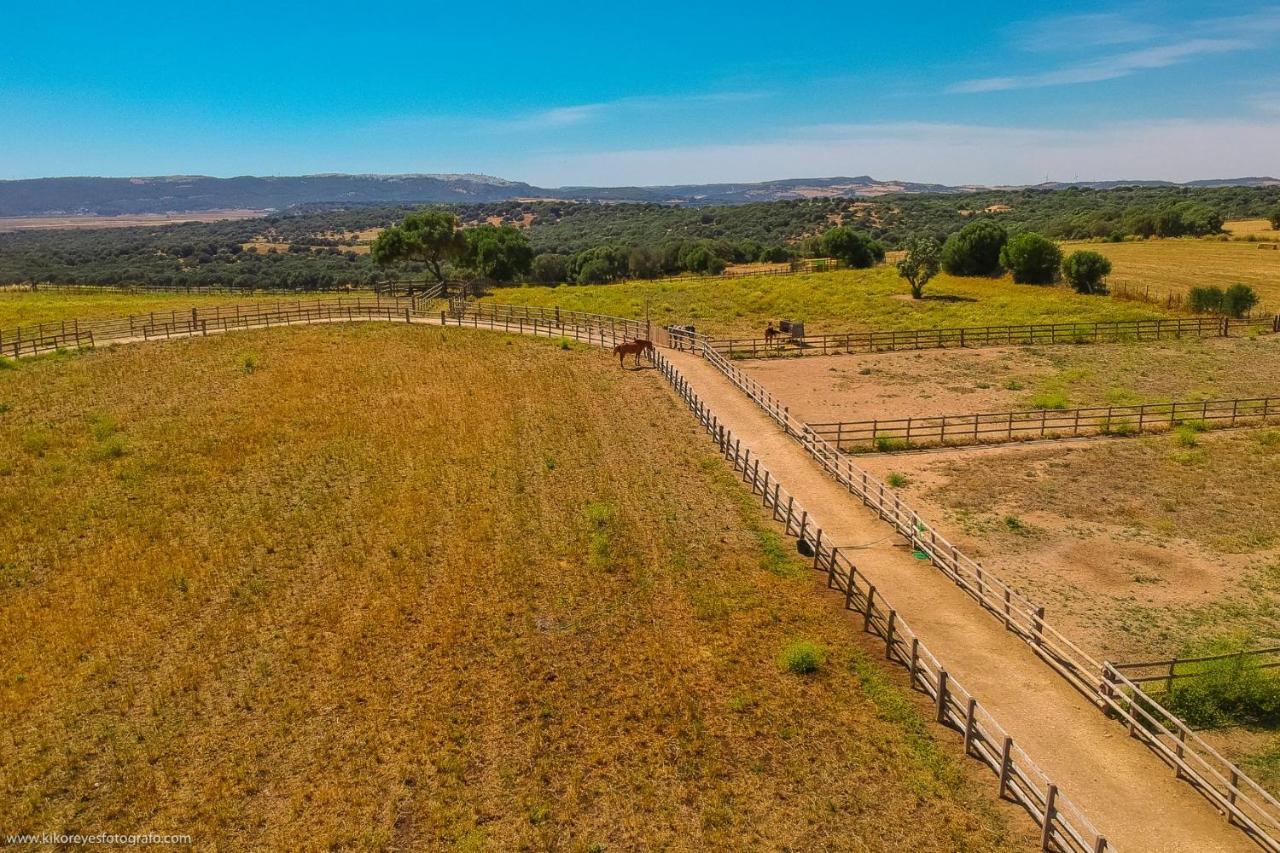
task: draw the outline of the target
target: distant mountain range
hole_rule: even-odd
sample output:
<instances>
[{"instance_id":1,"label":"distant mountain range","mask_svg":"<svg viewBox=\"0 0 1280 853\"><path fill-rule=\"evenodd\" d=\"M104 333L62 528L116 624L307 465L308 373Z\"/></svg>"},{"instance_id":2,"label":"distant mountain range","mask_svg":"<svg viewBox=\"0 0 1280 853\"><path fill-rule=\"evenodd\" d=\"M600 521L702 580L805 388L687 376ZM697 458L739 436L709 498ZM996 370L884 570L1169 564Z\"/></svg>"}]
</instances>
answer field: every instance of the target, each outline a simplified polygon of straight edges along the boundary
<instances>
[{"instance_id":1,"label":"distant mountain range","mask_svg":"<svg viewBox=\"0 0 1280 853\"><path fill-rule=\"evenodd\" d=\"M116 216L128 214L175 214L223 210L277 211L308 203L364 204L497 202L521 199L609 202L646 202L693 206L826 197L873 197L893 193L958 193L984 189L1011 189L1015 187L952 186L900 181L879 181L868 176L788 179L764 182L638 187L566 187L550 189L484 175L462 174L354 175L322 174L291 177L233 177L178 176L119 178L77 177L0 181L0 217L79 216ZM1245 187L1279 185L1280 180L1269 176L1194 181L1183 184L1161 181L1116 181L1038 184L1032 188L1050 190L1074 186L1102 189L1130 186Z\"/></svg>"}]
</instances>

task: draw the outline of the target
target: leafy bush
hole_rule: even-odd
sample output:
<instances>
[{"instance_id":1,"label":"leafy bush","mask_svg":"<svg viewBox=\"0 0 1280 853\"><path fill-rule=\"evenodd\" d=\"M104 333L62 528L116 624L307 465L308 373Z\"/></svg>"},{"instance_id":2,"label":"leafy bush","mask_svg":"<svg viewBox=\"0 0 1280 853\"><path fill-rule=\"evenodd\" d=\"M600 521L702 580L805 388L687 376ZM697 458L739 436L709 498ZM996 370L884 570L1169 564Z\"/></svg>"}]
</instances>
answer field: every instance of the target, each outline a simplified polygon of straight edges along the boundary
<instances>
[{"instance_id":1,"label":"leafy bush","mask_svg":"<svg viewBox=\"0 0 1280 853\"><path fill-rule=\"evenodd\" d=\"M1268 217L1272 229L1280 230L1280 205L1277 205L1270 210Z\"/></svg>"},{"instance_id":2,"label":"leafy bush","mask_svg":"<svg viewBox=\"0 0 1280 853\"><path fill-rule=\"evenodd\" d=\"M1061 251L1053 241L1033 232L1026 232L1011 238L1001 251L1001 262L1012 272L1014 281L1018 283L1039 284L1051 284L1057 280L1062 261Z\"/></svg>"},{"instance_id":3,"label":"leafy bush","mask_svg":"<svg viewBox=\"0 0 1280 853\"><path fill-rule=\"evenodd\" d=\"M1074 252L1062 262L1062 271L1069 284L1077 291L1084 294L1107 294L1107 289L1104 280L1113 268L1110 260L1096 252L1083 250Z\"/></svg>"},{"instance_id":4,"label":"leafy bush","mask_svg":"<svg viewBox=\"0 0 1280 853\"><path fill-rule=\"evenodd\" d=\"M1221 304L1221 312L1232 318L1241 318L1247 316L1253 308L1258 304L1259 298L1255 290L1251 287L1242 283L1237 283L1228 287L1223 294Z\"/></svg>"},{"instance_id":5,"label":"leafy bush","mask_svg":"<svg viewBox=\"0 0 1280 853\"><path fill-rule=\"evenodd\" d=\"M813 641L801 640L792 643L785 648L780 657L780 664L786 670L794 674L801 675L811 674L819 670L826 660L826 649Z\"/></svg>"},{"instance_id":6,"label":"leafy bush","mask_svg":"<svg viewBox=\"0 0 1280 853\"><path fill-rule=\"evenodd\" d=\"M897 488L905 486L909 479L903 474L895 472L892 472L887 475L886 480L887 484L892 487Z\"/></svg>"},{"instance_id":7,"label":"leafy bush","mask_svg":"<svg viewBox=\"0 0 1280 853\"><path fill-rule=\"evenodd\" d=\"M1068 399L1064 391L1045 391L1034 396L1031 402L1032 408L1037 409L1060 410L1068 408Z\"/></svg>"},{"instance_id":8,"label":"leafy bush","mask_svg":"<svg viewBox=\"0 0 1280 853\"><path fill-rule=\"evenodd\" d=\"M900 276L909 282L913 299L921 299L926 285L938 273L940 266L940 250L936 241L928 237L912 237L906 244L906 256L898 262L897 267Z\"/></svg>"},{"instance_id":9,"label":"leafy bush","mask_svg":"<svg viewBox=\"0 0 1280 853\"><path fill-rule=\"evenodd\" d=\"M881 244L865 233L842 227L829 229L816 243L822 254L838 259L850 268L867 268L885 259L885 249Z\"/></svg>"},{"instance_id":10,"label":"leafy bush","mask_svg":"<svg viewBox=\"0 0 1280 853\"><path fill-rule=\"evenodd\" d=\"M982 219L969 224L947 238L942 248L941 261L944 270L951 275L998 275L1001 271L1001 253L1008 240L1008 235L1003 226L991 219Z\"/></svg>"},{"instance_id":11,"label":"leafy bush","mask_svg":"<svg viewBox=\"0 0 1280 853\"><path fill-rule=\"evenodd\" d=\"M1221 311L1224 292L1219 286L1199 286L1190 288L1188 295L1188 304L1192 311L1198 313L1216 313Z\"/></svg>"}]
</instances>

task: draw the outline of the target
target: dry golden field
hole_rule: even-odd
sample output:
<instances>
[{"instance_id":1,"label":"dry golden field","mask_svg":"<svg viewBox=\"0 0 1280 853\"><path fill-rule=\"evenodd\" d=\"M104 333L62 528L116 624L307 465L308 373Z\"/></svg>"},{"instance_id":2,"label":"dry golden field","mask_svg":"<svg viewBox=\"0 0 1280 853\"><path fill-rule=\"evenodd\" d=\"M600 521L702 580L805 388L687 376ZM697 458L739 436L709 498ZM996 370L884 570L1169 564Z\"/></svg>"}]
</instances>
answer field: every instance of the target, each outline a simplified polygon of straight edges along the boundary
<instances>
[{"instance_id":1,"label":"dry golden field","mask_svg":"<svg viewBox=\"0 0 1280 853\"><path fill-rule=\"evenodd\" d=\"M1175 238L1115 243L1068 243L1063 245L1064 254L1080 248L1100 252L1113 262L1113 271L1109 279L1113 286L1121 285L1162 299L1169 294L1184 297L1192 286L1213 285L1224 287L1239 282L1253 286L1261 298L1257 312L1280 313L1280 250L1275 243L1193 238Z\"/></svg>"},{"instance_id":2,"label":"dry golden field","mask_svg":"<svg viewBox=\"0 0 1280 853\"><path fill-rule=\"evenodd\" d=\"M863 647L859 627L779 538L677 401L649 371L620 371L600 351L478 332L374 324L277 329L32 359L0 369L0 832L78 830L182 832L204 847L510 850L718 849L983 850L1028 846L1023 824L985 795L994 785L959 757L959 745L935 741L915 699ZM778 655L796 639L822 645L826 663L808 677L783 670Z\"/></svg>"},{"instance_id":3,"label":"dry golden field","mask_svg":"<svg viewBox=\"0 0 1280 853\"><path fill-rule=\"evenodd\" d=\"M1267 240L1280 240L1280 232L1273 228L1268 219L1249 219L1247 220L1230 220L1224 223L1224 230L1234 237L1249 238L1251 235L1254 239Z\"/></svg>"}]
</instances>

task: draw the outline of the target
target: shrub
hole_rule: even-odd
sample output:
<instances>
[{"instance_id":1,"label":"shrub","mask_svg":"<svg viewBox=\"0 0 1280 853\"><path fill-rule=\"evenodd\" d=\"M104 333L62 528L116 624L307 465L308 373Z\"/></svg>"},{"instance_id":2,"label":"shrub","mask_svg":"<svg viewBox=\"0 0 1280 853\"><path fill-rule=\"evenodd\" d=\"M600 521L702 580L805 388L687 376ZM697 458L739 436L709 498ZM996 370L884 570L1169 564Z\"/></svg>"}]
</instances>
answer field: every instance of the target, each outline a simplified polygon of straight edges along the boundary
<instances>
[{"instance_id":1,"label":"shrub","mask_svg":"<svg viewBox=\"0 0 1280 853\"><path fill-rule=\"evenodd\" d=\"M1224 294L1222 288L1215 286L1191 287L1188 296L1188 305L1194 313L1216 313L1221 310Z\"/></svg>"},{"instance_id":2,"label":"shrub","mask_svg":"<svg viewBox=\"0 0 1280 853\"><path fill-rule=\"evenodd\" d=\"M895 472L890 472L886 478L886 481L888 485L895 488L899 488L905 486L909 479L903 474Z\"/></svg>"},{"instance_id":3,"label":"shrub","mask_svg":"<svg viewBox=\"0 0 1280 853\"><path fill-rule=\"evenodd\" d=\"M998 223L988 218L971 223L949 236L942 247L941 258L942 269L953 275L998 275L1001 271L1001 253L1008 240L1007 231Z\"/></svg>"},{"instance_id":4,"label":"shrub","mask_svg":"<svg viewBox=\"0 0 1280 853\"><path fill-rule=\"evenodd\" d=\"M798 675L804 675L811 674L819 670L826 660L826 649L813 641L802 640L793 642L784 649L780 657L780 664L785 670Z\"/></svg>"},{"instance_id":5,"label":"shrub","mask_svg":"<svg viewBox=\"0 0 1280 853\"><path fill-rule=\"evenodd\" d=\"M1026 232L1011 238L1001 251L1001 262L1012 272L1014 281L1018 283L1037 284L1051 284L1057 280L1062 261L1061 251L1053 241L1033 232Z\"/></svg>"},{"instance_id":6,"label":"shrub","mask_svg":"<svg viewBox=\"0 0 1280 853\"><path fill-rule=\"evenodd\" d=\"M1236 283L1227 288L1223 294L1222 301L1222 313L1234 318L1246 317L1257 304L1260 298L1252 287L1242 283Z\"/></svg>"},{"instance_id":7,"label":"shrub","mask_svg":"<svg viewBox=\"0 0 1280 853\"><path fill-rule=\"evenodd\" d=\"M1067 281L1078 292L1085 294L1107 294L1107 289L1104 280L1112 269L1112 264L1107 258L1095 251L1075 251L1062 262L1062 271Z\"/></svg>"},{"instance_id":8,"label":"shrub","mask_svg":"<svg viewBox=\"0 0 1280 853\"><path fill-rule=\"evenodd\" d=\"M1198 446L1198 431L1185 424L1181 424L1175 430L1174 437L1175 443L1180 446L1189 448Z\"/></svg>"},{"instance_id":9,"label":"shrub","mask_svg":"<svg viewBox=\"0 0 1280 853\"><path fill-rule=\"evenodd\" d=\"M906 244L906 256L897 264L898 274L909 282L913 299L922 299L925 286L938 273L940 265L940 250L935 240L928 237L913 237Z\"/></svg>"},{"instance_id":10,"label":"shrub","mask_svg":"<svg viewBox=\"0 0 1280 853\"><path fill-rule=\"evenodd\" d=\"M842 227L829 229L818 241L818 247L823 254L838 259L850 268L868 268L885 259L885 251L884 246L865 233Z\"/></svg>"},{"instance_id":11,"label":"shrub","mask_svg":"<svg viewBox=\"0 0 1280 853\"><path fill-rule=\"evenodd\" d=\"M1277 205L1271 209L1268 218L1272 229L1280 231L1280 205Z\"/></svg>"},{"instance_id":12,"label":"shrub","mask_svg":"<svg viewBox=\"0 0 1280 853\"><path fill-rule=\"evenodd\" d=\"M887 436L876 436L873 441L876 450L883 452L890 452L905 449L910 445L903 439Z\"/></svg>"}]
</instances>

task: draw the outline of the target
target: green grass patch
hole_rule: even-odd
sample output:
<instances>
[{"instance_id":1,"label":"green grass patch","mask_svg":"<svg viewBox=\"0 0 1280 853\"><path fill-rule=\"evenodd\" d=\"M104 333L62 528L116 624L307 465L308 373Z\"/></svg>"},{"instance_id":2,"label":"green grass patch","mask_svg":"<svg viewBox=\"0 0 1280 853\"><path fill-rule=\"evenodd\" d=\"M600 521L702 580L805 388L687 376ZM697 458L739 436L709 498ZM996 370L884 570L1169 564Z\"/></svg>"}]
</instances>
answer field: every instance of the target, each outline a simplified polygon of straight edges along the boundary
<instances>
[{"instance_id":1,"label":"green grass patch","mask_svg":"<svg viewBox=\"0 0 1280 853\"><path fill-rule=\"evenodd\" d=\"M1175 675L1190 675L1174 681L1171 690L1162 697L1166 706L1193 727L1210 728L1232 725L1246 725L1273 728L1280 726L1280 671L1256 668L1248 657L1242 655L1218 660L1175 665ZM1247 638L1232 638L1210 642L1189 656L1234 655L1245 651L1254 644Z\"/></svg>"},{"instance_id":2,"label":"green grass patch","mask_svg":"<svg viewBox=\"0 0 1280 853\"><path fill-rule=\"evenodd\" d=\"M797 640L785 647L780 655L779 660L781 667L792 674L805 675L816 673L826 662L827 653L825 647L817 643L806 640Z\"/></svg>"}]
</instances>

